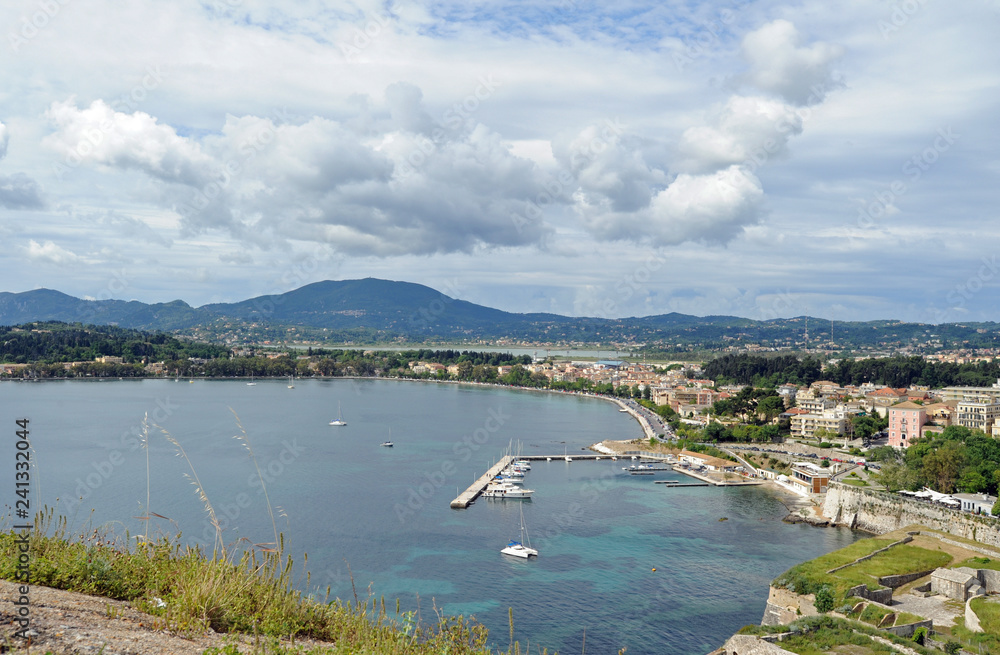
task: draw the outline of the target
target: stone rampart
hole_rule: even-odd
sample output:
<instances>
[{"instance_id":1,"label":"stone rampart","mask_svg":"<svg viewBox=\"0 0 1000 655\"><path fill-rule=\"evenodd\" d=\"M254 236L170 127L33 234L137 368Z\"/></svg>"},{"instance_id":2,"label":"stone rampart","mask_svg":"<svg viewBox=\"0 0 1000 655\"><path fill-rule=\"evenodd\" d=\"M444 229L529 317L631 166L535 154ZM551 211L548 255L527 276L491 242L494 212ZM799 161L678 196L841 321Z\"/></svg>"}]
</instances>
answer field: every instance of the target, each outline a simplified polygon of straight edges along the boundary
<instances>
[{"instance_id":1,"label":"stone rampart","mask_svg":"<svg viewBox=\"0 0 1000 655\"><path fill-rule=\"evenodd\" d=\"M848 598L855 596L884 605L890 605L892 601L892 596L893 590L890 588L885 588L873 590L868 589L867 585L862 584L851 588L847 591L846 596Z\"/></svg>"},{"instance_id":2,"label":"stone rampart","mask_svg":"<svg viewBox=\"0 0 1000 655\"><path fill-rule=\"evenodd\" d=\"M918 627L925 627L929 634L933 628L933 620L925 620L913 623L889 627L881 628L883 630L905 638L912 637Z\"/></svg>"},{"instance_id":3,"label":"stone rampart","mask_svg":"<svg viewBox=\"0 0 1000 655\"><path fill-rule=\"evenodd\" d=\"M879 584L894 589L898 588L913 581L931 574L934 570L928 570L924 571L898 575L884 576L878 579Z\"/></svg>"},{"instance_id":4,"label":"stone rampart","mask_svg":"<svg viewBox=\"0 0 1000 655\"><path fill-rule=\"evenodd\" d=\"M803 616L813 616L819 614L813 603L813 597L800 595L783 588L771 586L769 590L769 595L761 625L786 625Z\"/></svg>"},{"instance_id":5,"label":"stone rampart","mask_svg":"<svg viewBox=\"0 0 1000 655\"><path fill-rule=\"evenodd\" d=\"M843 525L875 534L882 534L916 524L991 546L1000 547L1000 519L945 508L895 494L831 482L823 506L823 514L836 525Z\"/></svg>"}]
</instances>

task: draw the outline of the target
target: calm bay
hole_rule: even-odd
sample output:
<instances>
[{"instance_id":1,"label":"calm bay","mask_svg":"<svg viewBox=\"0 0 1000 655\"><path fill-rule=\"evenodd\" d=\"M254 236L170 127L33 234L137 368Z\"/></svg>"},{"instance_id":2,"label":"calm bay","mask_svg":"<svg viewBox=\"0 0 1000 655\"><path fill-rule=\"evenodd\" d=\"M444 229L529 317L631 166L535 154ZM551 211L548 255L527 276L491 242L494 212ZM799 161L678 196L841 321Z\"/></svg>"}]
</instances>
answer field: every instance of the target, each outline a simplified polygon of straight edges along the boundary
<instances>
[{"instance_id":1,"label":"calm bay","mask_svg":"<svg viewBox=\"0 0 1000 655\"><path fill-rule=\"evenodd\" d=\"M181 543L211 546L215 533L191 479L196 474L224 529L225 542L265 543L275 540L264 487L287 550L299 565L308 552L310 577L297 576L302 589L352 600L373 594L433 622L435 610L473 615L491 630L491 641L501 648L508 644L508 608L513 608L514 637L535 652L543 647L565 653L588 652L695 654L711 651L743 625L761 620L770 580L791 565L851 543L861 536L844 529L820 529L780 522L787 511L776 494L766 488L664 487L653 479L688 479L676 473L629 477L619 461L535 462L525 481L535 498L523 502L480 499L467 510L451 510L448 505L514 441L525 455L571 455L600 440L641 437L636 421L608 402L587 397L469 385L338 379L297 381L291 390L285 380L234 381L194 380L7 382L0 384L0 422L13 438L16 418L29 417L37 467L32 490L33 506L54 505L78 531L104 525L120 534L144 532L147 490L147 451L140 446L143 417L149 415L149 510L171 519L151 521L150 532L181 533ZM498 551L518 534L520 505L537 559L513 560ZM346 427L329 426L341 406ZM13 490L13 465L0 475ZM182 446L188 459L180 456L163 431ZM391 438L394 448L379 446Z\"/></svg>"}]
</instances>

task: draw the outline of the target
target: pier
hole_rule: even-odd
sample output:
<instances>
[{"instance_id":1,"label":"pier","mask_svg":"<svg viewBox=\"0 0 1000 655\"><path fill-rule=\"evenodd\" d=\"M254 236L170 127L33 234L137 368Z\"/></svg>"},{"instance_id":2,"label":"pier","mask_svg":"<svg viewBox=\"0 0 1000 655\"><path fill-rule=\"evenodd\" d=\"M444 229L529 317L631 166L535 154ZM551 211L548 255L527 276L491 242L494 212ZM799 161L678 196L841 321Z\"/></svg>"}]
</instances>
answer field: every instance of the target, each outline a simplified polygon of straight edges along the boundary
<instances>
[{"instance_id":1,"label":"pier","mask_svg":"<svg viewBox=\"0 0 1000 655\"><path fill-rule=\"evenodd\" d=\"M450 503L450 507L456 509L465 509L472 503L492 480L504 469L516 459L511 456L504 456L482 476L477 479L469 488Z\"/></svg>"}]
</instances>

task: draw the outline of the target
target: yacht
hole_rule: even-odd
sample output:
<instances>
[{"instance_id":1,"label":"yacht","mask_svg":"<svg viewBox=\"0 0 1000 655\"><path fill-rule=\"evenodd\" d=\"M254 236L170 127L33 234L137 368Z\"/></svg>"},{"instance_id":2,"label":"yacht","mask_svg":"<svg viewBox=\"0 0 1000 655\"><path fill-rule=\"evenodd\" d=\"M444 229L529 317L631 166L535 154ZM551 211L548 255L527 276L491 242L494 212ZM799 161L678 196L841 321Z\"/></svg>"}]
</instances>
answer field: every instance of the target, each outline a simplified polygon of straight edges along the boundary
<instances>
[{"instance_id":1,"label":"yacht","mask_svg":"<svg viewBox=\"0 0 1000 655\"><path fill-rule=\"evenodd\" d=\"M490 483L482 493L483 497L492 498L529 499L534 492L533 490L522 488L506 482Z\"/></svg>"},{"instance_id":2,"label":"yacht","mask_svg":"<svg viewBox=\"0 0 1000 655\"><path fill-rule=\"evenodd\" d=\"M393 447L394 445L395 444L391 441L386 441L381 443L381 446L386 447Z\"/></svg>"}]
</instances>

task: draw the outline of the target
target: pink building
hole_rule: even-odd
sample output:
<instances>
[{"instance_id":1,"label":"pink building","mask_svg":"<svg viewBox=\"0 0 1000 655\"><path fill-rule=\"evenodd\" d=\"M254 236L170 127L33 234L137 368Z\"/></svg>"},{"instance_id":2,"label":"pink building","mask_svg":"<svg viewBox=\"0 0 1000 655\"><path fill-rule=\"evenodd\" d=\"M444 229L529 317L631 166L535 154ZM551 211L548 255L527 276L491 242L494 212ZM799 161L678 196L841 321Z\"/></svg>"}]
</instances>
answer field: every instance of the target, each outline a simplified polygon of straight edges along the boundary
<instances>
[{"instance_id":1,"label":"pink building","mask_svg":"<svg viewBox=\"0 0 1000 655\"><path fill-rule=\"evenodd\" d=\"M888 407L888 414L889 421L888 430L889 436L888 445L899 448L905 448L914 440L920 437L922 426L927 423L926 409L921 405L908 401Z\"/></svg>"}]
</instances>

